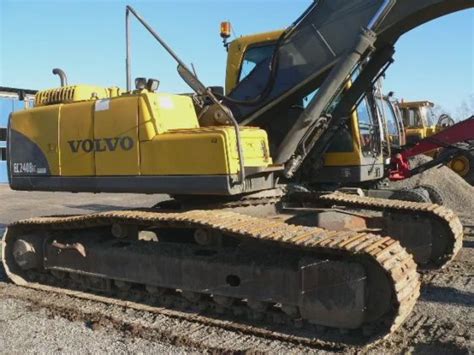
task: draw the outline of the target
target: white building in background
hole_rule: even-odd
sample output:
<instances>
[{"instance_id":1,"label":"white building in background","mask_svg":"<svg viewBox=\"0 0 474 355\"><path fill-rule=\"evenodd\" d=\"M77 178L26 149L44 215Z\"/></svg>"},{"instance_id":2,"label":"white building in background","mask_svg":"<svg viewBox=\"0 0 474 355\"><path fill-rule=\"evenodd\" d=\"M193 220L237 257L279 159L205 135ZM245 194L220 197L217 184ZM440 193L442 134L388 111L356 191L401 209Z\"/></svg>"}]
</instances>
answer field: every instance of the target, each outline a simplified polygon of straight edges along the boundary
<instances>
[{"instance_id":1,"label":"white building in background","mask_svg":"<svg viewBox=\"0 0 474 355\"><path fill-rule=\"evenodd\" d=\"M21 89L5 87L0 87L0 183L4 183L8 181L7 177L6 158L6 130L8 123L8 118L11 112L13 112L34 106L34 96L37 91L26 89Z\"/></svg>"}]
</instances>

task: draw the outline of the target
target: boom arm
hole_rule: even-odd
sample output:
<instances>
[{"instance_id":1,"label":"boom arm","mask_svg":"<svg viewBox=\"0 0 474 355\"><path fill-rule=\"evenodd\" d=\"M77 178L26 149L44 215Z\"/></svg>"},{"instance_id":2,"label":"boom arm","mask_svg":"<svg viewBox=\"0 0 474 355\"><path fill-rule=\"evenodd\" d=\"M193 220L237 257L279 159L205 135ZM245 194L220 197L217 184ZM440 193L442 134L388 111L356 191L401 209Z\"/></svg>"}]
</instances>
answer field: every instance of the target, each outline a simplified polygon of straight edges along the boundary
<instances>
[{"instance_id":1,"label":"boom arm","mask_svg":"<svg viewBox=\"0 0 474 355\"><path fill-rule=\"evenodd\" d=\"M390 176L391 180L401 180L422 172L432 167L440 164L449 162L459 151L464 149L455 146L455 144L474 140L474 116L473 116L452 126L438 133L420 141L414 146L397 154L392 160L392 164L395 168L391 172ZM443 152L435 159L414 169L410 169L408 159L415 156L431 151L440 148L445 148ZM467 149L472 150L474 147L471 146Z\"/></svg>"},{"instance_id":2,"label":"boom arm","mask_svg":"<svg viewBox=\"0 0 474 355\"><path fill-rule=\"evenodd\" d=\"M397 0L389 1L390 6L386 8L387 14L376 14L387 1L377 0L320 0L314 2L298 20L286 31L278 42L273 58L269 58L254 69L247 78L239 83L224 101L232 110L237 119L246 124L255 120L279 104L296 97L304 97L319 87L337 61L353 47L361 28L369 28L374 31L377 37L376 47L381 48L394 44L401 35L431 20L447 14L474 6L474 0Z\"/></svg>"},{"instance_id":3,"label":"boom arm","mask_svg":"<svg viewBox=\"0 0 474 355\"><path fill-rule=\"evenodd\" d=\"M257 66L245 80L241 81L224 101L232 110L236 118L245 124L252 122L277 105L289 100L293 102L295 96L305 96L320 86L333 66L354 47L362 28L374 30L368 26L375 26L383 17L395 1L391 0L355 0L351 1L343 0L321 0L312 4L301 18L285 31L278 43L272 58L268 58Z\"/></svg>"},{"instance_id":4,"label":"boom arm","mask_svg":"<svg viewBox=\"0 0 474 355\"><path fill-rule=\"evenodd\" d=\"M273 57L259 63L249 75L235 87L228 97L223 97L223 103L231 109L236 119L242 124L261 125L262 121L288 109L293 103L319 88L313 99L282 141L274 142L279 146L275 161L286 165L285 175L291 176L298 168L310 149L316 144L322 153L334 134L324 134L330 127L337 128L340 124L331 124L330 109L334 109L334 103L351 72L357 64L377 58L379 71L390 62L392 58L378 53L388 53L393 45L402 34L430 20L455 11L474 6L474 0L399 0L393 1L359 0L321 0L314 3L283 35L278 42ZM343 107L353 107L362 94L370 87L377 72L371 68L372 76L366 75L366 80L358 85L358 90L351 90L351 100L343 100ZM360 32L362 27L371 31ZM324 136L323 143L317 142ZM383 56L385 62L379 62Z\"/></svg>"}]
</instances>

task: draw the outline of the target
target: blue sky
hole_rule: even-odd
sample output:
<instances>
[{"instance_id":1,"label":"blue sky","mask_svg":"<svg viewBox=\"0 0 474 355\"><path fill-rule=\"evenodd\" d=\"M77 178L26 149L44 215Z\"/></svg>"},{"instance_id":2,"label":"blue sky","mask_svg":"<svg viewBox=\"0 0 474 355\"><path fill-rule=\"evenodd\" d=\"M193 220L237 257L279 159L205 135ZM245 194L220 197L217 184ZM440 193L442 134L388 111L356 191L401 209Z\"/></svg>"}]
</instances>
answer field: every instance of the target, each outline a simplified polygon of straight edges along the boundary
<instances>
[{"instance_id":1,"label":"blue sky","mask_svg":"<svg viewBox=\"0 0 474 355\"><path fill-rule=\"evenodd\" d=\"M124 10L126 3L134 6L156 30L160 33L187 63L194 63L201 80L208 85L224 85L226 53L219 38L219 24L221 20L231 20L236 34L241 35L282 28L288 25L310 4L312 0L229 0L225 1L199 0L123 1L113 0L85 1L46 1L0 0L0 86L10 86L36 89L57 86L59 80L50 73L53 67L63 68L68 74L70 83L88 83L107 86L116 85L125 87ZM386 81L386 89L395 91L398 97L409 99L429 99L454 112L461 103L474 93L474 10L471 9L436 20L406 34L397 44L396 61L388 71ZM161 91L180 92L189 90L176 74L175 65L151 37L134 22L132 34L133 40L133 76L156 77L161 81Z\"/></svg>"}]
</instances>

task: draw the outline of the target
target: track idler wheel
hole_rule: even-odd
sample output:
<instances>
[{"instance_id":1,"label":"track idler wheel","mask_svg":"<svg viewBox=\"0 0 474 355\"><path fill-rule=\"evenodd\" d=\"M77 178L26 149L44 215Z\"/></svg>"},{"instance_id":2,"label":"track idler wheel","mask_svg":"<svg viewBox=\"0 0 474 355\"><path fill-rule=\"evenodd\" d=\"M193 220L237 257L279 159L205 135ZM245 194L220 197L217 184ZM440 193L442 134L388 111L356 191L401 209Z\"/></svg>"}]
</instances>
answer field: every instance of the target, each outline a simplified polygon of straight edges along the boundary
<instances>
[{"instance_id":1,"label":"track idler wheel","mask_svg":"<svg viewBox=\"0 0 474 355\"><path fill-rule=\"evenodd\" d=\"M29 270L34 269L40 267L42 262L41 257L38 252L40 246L34 246L36 245L28 240L28 236L25 236L25 238L16 240L13 246L13 257L17 265L23 270Z\"/></svg>"}]
</instances>

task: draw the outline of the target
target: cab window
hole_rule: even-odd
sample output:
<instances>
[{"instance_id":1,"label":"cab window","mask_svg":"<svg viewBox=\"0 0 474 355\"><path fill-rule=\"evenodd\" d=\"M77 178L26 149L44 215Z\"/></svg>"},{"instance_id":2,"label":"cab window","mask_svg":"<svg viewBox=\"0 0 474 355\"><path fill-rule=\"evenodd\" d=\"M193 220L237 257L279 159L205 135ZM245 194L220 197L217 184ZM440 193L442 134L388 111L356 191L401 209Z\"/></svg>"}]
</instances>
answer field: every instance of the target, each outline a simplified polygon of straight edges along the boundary
<instances>
[{"instance_id":1,"label":"cab window","mask_svg":"<svg viewBox=\"0 0 474 355\"><path fill-rule=\"evenodd\" d=\"M414 127L415 128L423 128L423 123L418 109L416 109L402 108L401 110L403 122L405 126L405 127L410 128Z\"/></svg>"},{"instance_id":2,"label":"cab window","mask_svg":"<svg viewBox=\"0 0 474 355\"><path fill-rule=\"evenodd\" d=\"M266 45L253 46L248 48L244 56L239 77L239 82L245 79L255 68L259 64L263 62L272 56L275 48L275 44L270 44Z\"/></svg>"},{"instance_id":3,"label":"cab window","mask_svg":"<svg viewBox=\"0 0 474 355\"><path fill-rule=\"evenodd\" d=\"M352 131L348 123L344 124L337 132L331 142L327 150L328 153L345 153L354 151L353 142L353 138Z\"/></svg>"},{"instance_id":4,"label":"cab window","mask_svg":"<svg viewBox=\"0 0 474 355\"><path fill-rule=\"evenodd\" d=\"M398 147L400 144L400 134L398 126L396 114L394 111L393 107L390 102L386 99L377 98L377 103L379 110L384 118L388 134L390 138L390 142Z\"/></svg>"},{"instance_id":5,"label":"cab window","mask_svg":"<svg viewBox=\"0 0 474 355\"><path fill-rule=\"evenodd\" d=\"M374 116L372 112L371 106L369 104L367 96L366 95L362 101L359 104L356 109L358 120L361 144L361 150L364 155L370 155L378 152L379 145L379 141L377 136L378 132L378 126L377 122L374 122Z\"/></svg>"}]
</instances>

